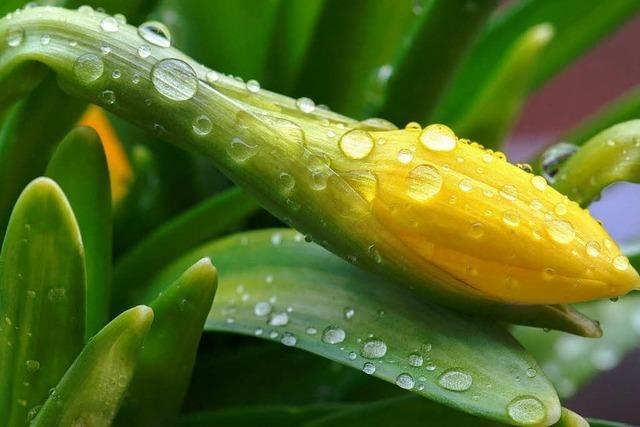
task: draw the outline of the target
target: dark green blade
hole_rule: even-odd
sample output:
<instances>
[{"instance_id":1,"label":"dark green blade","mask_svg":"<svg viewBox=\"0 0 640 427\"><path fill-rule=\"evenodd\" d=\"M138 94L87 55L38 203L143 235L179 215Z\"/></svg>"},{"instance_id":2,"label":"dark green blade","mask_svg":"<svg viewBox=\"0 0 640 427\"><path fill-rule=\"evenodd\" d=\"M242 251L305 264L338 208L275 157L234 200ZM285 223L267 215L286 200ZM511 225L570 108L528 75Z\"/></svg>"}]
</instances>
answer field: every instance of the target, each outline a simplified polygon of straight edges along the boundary
<instances>
[{"instance_id":1,"label":"dark green blade","mask_svg":"<svg viewBox=\"0 0 640 427\"><path fill-rule=\"evenodd\" d=\"M205 329L258 336L309 351L359 370L364 370L388 382L394 382L416 393L466 412L503 422L522 423L522 418L510 419L507 408L529 402L532 408L528 416L553 422L559 417L560 409L555 393L534 360L499 326L426 304L399 288L386 283L380 278L363 272L314 244L305 243L301 235L287 230L268 230L237 235L201 247L177 261L158 275L149 294L150 299L179 276L181 271L202 257L209 256L215 260L221 279L216 298Z\"/></svg>"},{"instance_id":2,"label":"dark green blade","mask_svg":"<svg viewBox=\"0 0 640 427\"><path fill-rule=\"evenodd\" d=\"M239 189L235 188L223 193L213 196L190 209L162 226L118 259L114 273L116 305L122 307L132 303L142 297L140 293L145 291L144 285L161 269L177 257L206 241L218 236L230 228L239 224L259 209L254 199Z\"/></svg>"},{"instance_id":3,"label":"dark green blade","mask_svg":"<svg viewBox=\"0 0 640 427\"><path fill-rule=\"evenodd\" d=\"M206 258L199 261L191 267L175 282L151 303L154 314L154 323L145 340L138 364L124 403L116 421L116 425L147 426L173 425L178 416L191 376L204 323L212 304L217 284L217 273L210 260Z\"/></svg>"},{"instance_id":4,"label":"dark green blade","mask_svg":"<svg viewBox=\"0 0 640 427\"><path fill-rule=\"evenodd\" d=\"M395 62L394 68L386 86L386 97L378 115L399 125L403 125L408 122L426 118L436 105L471 43L476 39L478 31L482 28L490 14L498 4L498 0L485 0L473 3L463 0L436 0L429 2L428 10L422 12L416 33L412 35L409 43L403 48Z\"/></svg>"},{"instance_id":5,"label":"dark green blade","mask_svg":"<svg viewBox=\"0 0 640 427\"><path fill-rule=\"evenodd\" d=\"M56 150L47 168L47 175L56 181L64 191L75 213L82 236L84 246L87 278L86 299L86 338L93 336L106 324L108 318L111 286L111 240L112 236L110 183L106 157L99 137L91 128L78 128L68 134Z\"/></svg>"},{"instance_id":6,"label":"dark green blade","mask_svg":"<svg viewBox=\"0 0 640 427\"><path fill-rule=\"evenodd\" d=\"M328 105L333 110L361 119L367 102L365 91L371 81L377 78L380 68L390 62L395 56L404 37L409 33L416 18L412 9L414 4L414 0L380 0L376 1L360 0L327 0L320 17L301 72L295 95L313 98L317 103Z\"/></svg>"},{"instance_id":7,"label":"dark green blade","mask_svg":"<svg viewBox=\"0 0 640 427\"><path fill-rule=\"evenodd\" d=\"M39 178L28 185L18 200L13 210L0 256L0 370L0 426L23 426L29 413L46 399L49 391L60 379L82 348L84 339L85 299L85 278L83 248L79 229L68 201L56 183L47 178Z\"/></svg>"},{"instance_id":8,"label":"dark green blade","mask_svg":"<svg viewBox=\"0 0 640 427\"><path fill-rule=\"evenodd\" d=\"M145 338L153 320L153 310L145 306L138 306L123 313L111 322L90 340L54 389L32 423L31 427L70 426L85 425L95 427L110 426L135 370L136 362Z\"/></svg>"},{"instance_id":9,"label":"dark green blade","mask_svg":"<svg viewBox=\"0 0 640 427\"><path fill-rule=\"evenodd\" d=\"M613 0L609 1L593 0L521 0L511 4L493 18L469 54L461 69L457 74L432 119L439 122L452 123L464 112L467 104L473 103L478 94L485 90L486 82L491 80L515 40L531 27L546 22L552 25L557 32L554 40L544 55L544 59L537 64L531 80L531 88L538 87L625 21L633 17L640 7L640 0Z\"/></svg>"}]
</instances>

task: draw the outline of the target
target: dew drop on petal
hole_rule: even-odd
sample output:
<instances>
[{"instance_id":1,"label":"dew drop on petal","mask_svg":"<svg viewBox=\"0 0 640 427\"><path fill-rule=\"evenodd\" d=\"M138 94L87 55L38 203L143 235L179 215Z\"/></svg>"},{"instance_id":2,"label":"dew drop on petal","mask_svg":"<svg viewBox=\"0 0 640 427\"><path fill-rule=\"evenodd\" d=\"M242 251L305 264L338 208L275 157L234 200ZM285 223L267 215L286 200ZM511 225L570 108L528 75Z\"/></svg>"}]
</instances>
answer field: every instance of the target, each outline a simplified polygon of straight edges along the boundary
<instances>
[{"instance_id":1,"label":"dew drop on petal","mask_svg":"<svg viewBox=\"0 0 640 427\"><path fill-rule=\"evenodd\" d=\"M629 259L624 256L620 255L613 258L613 265L617 270L624 271L628 269L629 265Z\"/></svg>"},{"instance_id":2,"label":"dew drop on petal","mask_svg":"<svg viewBox=\"0 0 640 427\"><path fill-rule=\"evenodd\" d=\"M555 220L547 221L547 231L551 238L555 241L562 244L567 244L571 242L575 237L575 231L571 223L567 221L561 220Z\"/></svg>"},{"instance_id":3,"label":"dew drop on petal","mask_svg":"<svg viewBox=\"0 0 640 427\"><path fill-rule=\"evenodd\" d=\"M508 210L503 213L503 222L508 225L512 227L517 227L520 223L520 216L517 211L513 210Z\"/></svg>"},{"instance_id":4,"label":"dew drop on petal","mask_svg":"<svg viewBox=\"0 0 640 427\"><path fill-rule=\"evenodd\" d=\"M348 158L358 160L367 157L373 149L374 145L374 141L369 132L361 130L355 129L344 134L339 141L339 146L343 154Z\"/></svg>"},{"instance_id":5,"label":"dew drop on petal","mask_svg":"<svg viewBox=\"0 0 640 427\"><path fill-rule=\"evenodd\" d=\"M440 124L434 124L426 127L421 133L419 138L421 143L427 148L433 151L452 151L456 146L457 142L457 138L453 131L447 126Z\"/></svg>"},{"instance_id":6,"label":"dew drop on petal","mask_svg":"<svg viewBox=\"0 0 640 427\"><path fill-rule=\"evenodd\" d=\"M518 196L518 192L515 186L511 184L506 184L501 187L500 192L499 192L501 197L505 199L510 201L514 201L516 200Z\"/></svg>"},{"instance_id":7,"label":"dew drop on petal","mask_svg":"<svg viewBox=\"0 0 640 427\"><path fill-rule=\"evenodd\" d=\"M541 176L536 175L531 178L531 182L533 186L533 187L540 191L544 191L547 188L548 184L545 178Z\"/></svg>"},{"instance_id":8,"label":"dew drop on petal","mask_svg":"<svg viewBox=\"0 0 640 427\"><path fill-rule=\"evenodd\" d=\"M473 189L473 185L471 180L467 178L463 178L459 183L459 187L461 191L465 192L469 192Z\"/></svg>"},{"instance_id":9,"label":"dew drop on petal","mask_svg":"<svg viewBox=\"0 0 640 427\"><path fill-rule=\"evenodd\" d=\"M406 179L407 183L407 194L413 199L420 202L424 202L436 196L441 190L443 182L442 177L435 166L428 164L423 164L415 167L409 172Z\"/></svg>"}]
</instances>

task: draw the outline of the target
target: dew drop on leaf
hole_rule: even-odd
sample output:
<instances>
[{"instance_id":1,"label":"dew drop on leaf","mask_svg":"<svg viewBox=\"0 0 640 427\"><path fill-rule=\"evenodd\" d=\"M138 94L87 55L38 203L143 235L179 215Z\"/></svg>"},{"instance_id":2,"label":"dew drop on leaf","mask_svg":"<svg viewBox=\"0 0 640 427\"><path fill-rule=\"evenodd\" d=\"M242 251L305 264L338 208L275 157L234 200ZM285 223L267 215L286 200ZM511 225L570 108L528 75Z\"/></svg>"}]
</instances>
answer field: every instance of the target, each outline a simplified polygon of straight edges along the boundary
<instances>
[{"instance_id":1,"label":"dew drop on leaf","mask_svg":"<svg viewBox=\"0 0 640 427\"><path fill-rule=\"evenodd\" d=\"M154 65L151 74L151 79L154 86L157 91L164 96L172 100L179 101L183 101L191 99L195 94L198 88L198 80L195 72L191 66L185 62L177 59L168 58L160 61Z\"/></svg>"},{"instance_id":2,"label":"dew drop on leaf","mask_svg":"<svg viewBox=\"0 0 640 427\"><path fill-rule=\"evenodd\" d=\"M473 379L471 375L458 369L450 369L441 374L438 378L438 384L442 387L448 390L461 392L469 389L473 383Z\"/></svg>"},{"instance_id":3,"label":"dew drop on leaf","mask_svg":"<svg viewBox=\"0 0 640 427\"><path fill-rule=\"evenodd\" d=\"M315 109L315 104L313 100L309 98L303 97L296 100L296 105L299 110L305 113L310 113L314 111Z\"/></svg>"},{"instance_id":4,"label":"dew drop on leaf","mask_svg":"<svg viewBox=\"0 0 640 427\"><path fill-rule=\"evenodd\" d=\"M423 357L420 354L414 353L408 356L408 364L414 367L418 367L422 366L424 361Z\"/></svg>"},{"instance_id":5,"label":"dew drop on leaf","mask_svg":"<svg viewBox=\"0 0 640 427\"><path fill-rule=\"evenodd\" d=\"M239 162L245 161L254 156L257 151L258 147L247 143L239 137L233 137L227 151L230 156L235 160Z\"/></svg>"},{"instance_id":6,"label":"dew drop on leaf","mask_svg":"<svg viewBox=\"0 0 640 427\"><path fill-rule=\"evenodd\" d=\"M200 115L193 121L192 126L195 133L201 136L206 136L211 132L212 128L212 122L208 117L204 115Z\"/></svg>"},{"instance_id":7,"label":"dew drop on leaf","mask_svg":"<svg viewBox=\"0 0 640 427\"><path fill-rule=\"evenodd\" d=\"M86 53L77 58L73 66L73 71L75 75L81 82L86 83L93 82L102 76L104 72L104 63L99 57L91 53Z\"/></svg>"},{"instance_id":8,"label":"dew drop on leaf","mask_svg":"<svg viewBox=\"0 0 640 427\"><path fill-rule=\"evenodd\" d=\"M113 17L106 17L101 20L100 25L101 29L106 32L113 33L118 32L119 30L119 22Z\"/></svg>"},{"instance_id":9,"label":"dew drop on leaf","mask_svg":"<svg viewBox=\"0 0 640 427\"><path fill-rule=\"evenodd\" d=\"M410 390L411 389L415 386L415 381L411 375L406 373L401 373L403 374L398 375L396 379L396 384L400 387L404 389Z\"/></svg>"},{"instance_id":10,"label":"dew drop on leaf","mask_svg":"<svg viewBox=\"0 0 640 427\"><path fill-rule=\"evenodd\" d=\"M527 425L531 425L540 423L546 415L546 410L543 404L536 398L532 396L519 396L510 402L507 407L507 414L512 420L520 424Z\"/></svg>"},{"instance_id":11,"label":"dew drop on leaf","mask_svg":"<svg viewBox=\"0 0 640 427\"><path fill-rule=\"evenodd\" d=\"M279 312L271 315L271 316L268 323L273 326L283 326L287 325L289 321L288 314L285 312Z\"/></svg>"},{"instance_id":12,"label":"dew drop on leaf","mask_svg":"<svg viewBox=\"0 0 640 427\"><path fill-rule=\"evenodd\" d=\"M292 334L288 332L286 332L282 335L281 342L281 343L285 345L286 346L295 346L297 342L297 338Z\"/></svg>"},{"instance_id":13,"label":"dew drop on leaf","mask_svg":"<svg viewBox=\"0 0 640 427\"><path fill-rule=\"evenodd\" d=\"M171 46L171 35L169 29L163 24L156 21L149 21L142 24L138 28L138 33L141 38L154 45L166 48Z\"/></svg>"},{"instance_id":14,"label":"dew drop on leaf","mask_svg":"<svg viewBox=\"0 0 640 427\"><path fill-rule=\"evenodd\" d=\"M363 365L362 371L367 374L371 375L375 373L376 369L375 365L373 363L367 362Z\"/></svg>"},{"instance_id":15,"label":"dew drop on leaf","mask_svg":"<svg viewBox=\"0 0 640 427\"><path fill-rule=\"evenodd\" d=\"M374 359L381 358L385 356L387 352L387 346L385 342L381 340L375 338L371 338L364 342L361 351L361 355L366 358L370 359Z\"/></svg>"},{"instance_id":16,"label":"dew drop on leaf","mask_svg":"<svg viewBox=\"0 0 640 427\"><path fill-rule=\"evenodd\" d=\"M254 306L254 314L258 316L265 316L271 313L272 307L270 303L265 301L258 301Z\"/></svg>"}]
</instances>

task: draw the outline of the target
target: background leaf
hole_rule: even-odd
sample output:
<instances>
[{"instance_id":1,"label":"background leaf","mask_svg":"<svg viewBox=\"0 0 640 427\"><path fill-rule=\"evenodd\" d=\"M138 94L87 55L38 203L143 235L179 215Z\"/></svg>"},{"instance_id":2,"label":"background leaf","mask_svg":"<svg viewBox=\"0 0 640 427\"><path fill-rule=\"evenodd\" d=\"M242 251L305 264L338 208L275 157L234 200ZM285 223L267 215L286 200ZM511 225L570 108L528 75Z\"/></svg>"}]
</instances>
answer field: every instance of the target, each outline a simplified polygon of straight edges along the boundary
<instances>
[{"instance_id":1,"label":"background leaf","mask_svg":"<svg viewBox=\"0 0 640 427\"><path fill-rule=\"evenodd\" d=\"M111 281L111 240L112 236L111 213L111 196L109 180L109 172L104 151L98 135L91 128L78 128L68 134L56 150L47 168L47 175L56 181L65 193L75 213L82 236L85 255L87 281L86 286L86 327L85 334L87 339L95 334L106 324L109 312Z\"/></svg>"},{"instance_id":2,"label":"background leaf","mask_svg":"<svg viewBox=\"0 0 640 427\"><path fill-rule=\"evenodd\" d=\"M14 207L0 256L0 340L2 344L0 352L0 424L4 426L23 426L31 410L46 399L49 389L55 385L80 351L84 341L85 295L85 274L82 242L79 229L68 201L56 183L46 178L40 178L28 185Z\"/></svg>"}]
</instances>

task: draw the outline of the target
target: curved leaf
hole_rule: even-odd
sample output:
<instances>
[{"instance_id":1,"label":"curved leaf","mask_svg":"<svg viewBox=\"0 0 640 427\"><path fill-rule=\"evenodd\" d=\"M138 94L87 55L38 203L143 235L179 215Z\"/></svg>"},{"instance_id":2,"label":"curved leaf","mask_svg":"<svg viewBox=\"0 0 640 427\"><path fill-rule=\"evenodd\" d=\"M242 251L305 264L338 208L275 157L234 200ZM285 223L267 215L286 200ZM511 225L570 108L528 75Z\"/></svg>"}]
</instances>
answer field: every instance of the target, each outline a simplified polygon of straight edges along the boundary
<instances>
[{"instance_id":1,"label":"curved leaf","mask_svg":"<svg viewBox=\"0 0 640 427\"><path fill-rule=\"evenodd\" d=\"M472 3L464 1L437 0L428 2L427 10L423 11L416 29L409 42L402 46L385 89L386 93L384 103L377 114L397 124L403 124L418 118L426 118L436 105L464 55L493 10L498 4L498 0L488 0Z\"/></svg>"},{"instance_id":2,"label":"curved leaf","mask_svg":"<svg viewBox=\"0 0 640 427\"><path fill-rule=\"evenodd\" d=\"M144 292L143 284L168 263L180 255L202 243L221 234L232 226L236 225L258 210L258 206L254 199L239 189L232 189L218 195L213 196L197 205L160 227L118 259L115 268L114 275L116 306L122 307L139 299L140 295L136 295L136 288Z\"/></svg>"},{"instance_id":3,"label":"curved leaf","mask_svg":"<svg viewBox=\"0 0 640 427\"><path fill-rule=\"evenodd\" d=\"M605 187L617 181L623 181L640 182L640 120L634 120L613 126L601 132L591 139L562 165L556 176L554 187L582 206L586 206L599 196Z\"/></svg>"},{"instance_id":4,"label":"curved leaf","mask_svg":"<svg viewBox=\"0 0 640 427\"><path fill-rule=\"evenodd\" d=\"M184 272L180 278L150 304L154 314L154 322L148 334L124 403L116 421L116 425L146 426L173 425L178 416L191 375L203 326L213 300L217 283L217 273L210 260L206 258L199 261Z\"/></svg>"},{"instance_id":5,"label":"curved leaf","mask_svg":"<svg viewBox=\"0 0 640 427\"><path fill-rule=\"evenodd\" d=\"M30 425L34 427L89 425L93 427L109 427L134 372L138 355L142 347L143 341L153 321L153 311L147 306L138 306L123 313L108 324L95 336L89 341L55 388L51 392L49 397Z\"/></svg>"},{"instance_id":6,"label":"curved leaf","mask_svg":"<svg viewBox=\"0 0 640 427\"><path fill-rule=\"evenodd\" d=\"M0 256L0 397L0 424L4 426L23 426L30 410L40 404L47 398L49 389L55 386L82 348L84 338L85 300L85 277L83 249L79 228L65 195L55 182L46 178L39 178L28 185L19 198L13 210Z\"/></svg>"},{"instance_id":7,"label":"curved leaf","mask_svg":"<svg viewBox=\"0 0 640 427\"><path fill-rule=\"evenodd\" d=\"M196 259L208 256L215 260L221 279L215 303L206 323L206 329L255 335L307 350L355 368L367 371L384 380L401 384L426 397L476 415L518 424L517 420L507 418L507 406L526 395L540 399L535 404L537 422L556 422L560 411L557 398L536 364L501 327L426 304L399 288L387 285L380 278L364 273L315 245L304 242L298 233L282 230L240 234L199 248L168 267L155 280L149 299L160 291Z\"/></svg>"},{"instance_id":8,"label":"curved leaf","mask_svg":"<svg viewBox=\"0 0 640 427\"><path fill-rule=\"evenodd\" d=\"M108 168L104 151L98 135L91 128L78 128L67 135L56 150L47 168L47 175L56 181L65 193L78 221L85 251L87 283L86 288L86 338L93 336L106 324L108 318L111 286L111 238L112 234L111 211L111 197Z\"/></svg>"}]
</instances>

